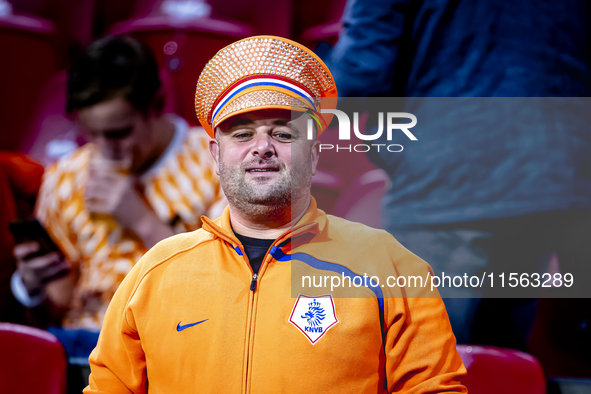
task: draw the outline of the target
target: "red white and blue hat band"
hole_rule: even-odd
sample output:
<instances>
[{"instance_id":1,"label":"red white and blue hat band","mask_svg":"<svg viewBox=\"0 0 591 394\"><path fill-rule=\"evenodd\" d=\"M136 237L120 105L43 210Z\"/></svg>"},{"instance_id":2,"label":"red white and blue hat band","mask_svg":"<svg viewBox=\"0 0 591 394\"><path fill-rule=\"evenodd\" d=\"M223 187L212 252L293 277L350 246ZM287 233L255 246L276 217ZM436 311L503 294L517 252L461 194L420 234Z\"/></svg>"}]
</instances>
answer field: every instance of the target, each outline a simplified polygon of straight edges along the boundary
<instances>
[{"instance_id":1,"label":"red white and blue hat band","mask_svg":"<svg viewBox=\"0 0 591 394\"><path fill-rule=\"evenodd\" d=\"M282 88L294 93L296 96L300 97L310 103L311 108L317 112L317 110L313 96L309 90L305 88L305 86L289 79L273 75L258 75L241 79L228 88L226 92L219 97L214 104L213 114L211 119L214 120L221 110L235 97L245 90L256 87L267 86L272 90L276 87Z\"/></svg>"}]
</instances>

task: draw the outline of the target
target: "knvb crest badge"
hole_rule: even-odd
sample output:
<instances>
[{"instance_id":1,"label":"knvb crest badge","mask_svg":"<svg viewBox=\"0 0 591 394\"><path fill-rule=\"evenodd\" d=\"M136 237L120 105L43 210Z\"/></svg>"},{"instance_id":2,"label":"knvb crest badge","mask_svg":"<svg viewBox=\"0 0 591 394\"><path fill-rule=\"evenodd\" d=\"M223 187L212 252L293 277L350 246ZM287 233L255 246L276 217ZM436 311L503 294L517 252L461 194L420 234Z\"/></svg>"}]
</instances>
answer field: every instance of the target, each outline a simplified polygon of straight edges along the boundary
<instances>
[{"instance_id":1,"label":"knvb crest badge","mask_svg":"<svg viewBox=\"0 0 591 394\"><path fill-rule=\"evenodd\" d=\"M316 297L312 297L300 294L294 306L289 320L294 326L300 330L313 345L333 326L338 323L335 306L331 295L324 295Z\"/></svg>"}]
</instances>

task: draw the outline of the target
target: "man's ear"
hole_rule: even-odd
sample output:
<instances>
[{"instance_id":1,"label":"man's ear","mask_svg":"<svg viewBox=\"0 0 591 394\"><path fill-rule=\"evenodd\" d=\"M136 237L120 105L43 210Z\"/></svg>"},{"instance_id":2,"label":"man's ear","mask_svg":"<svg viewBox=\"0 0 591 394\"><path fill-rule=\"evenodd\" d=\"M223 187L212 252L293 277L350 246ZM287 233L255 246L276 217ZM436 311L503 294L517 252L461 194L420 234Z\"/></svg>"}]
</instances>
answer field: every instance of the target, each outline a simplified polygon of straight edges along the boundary
<instances>
[{"instance_id":1,"label":"man's ear","mask_svg":"<svg viewBox=\"0 0 591 394\"><path fill-rule=\"evenodd\" d=\"M219 155L220 149L218 143L215 139L213 139L209 141L209 150L216 164L216 168L215 170L217 175L219 176L220 172L219 171Z\"/></svg>"},{"instance_id":2,"label":"man's ear","mask_svg":"<svg viewBox=\"0 0 591 394\"><path fill-rule=\"evenodd\" d=\"M311 149L312 170L312 175L316 175L316 172L320 154L320 148L319 150L320 143L321 142L316 140L313 145Z\"/></svg>"}]
</instances>

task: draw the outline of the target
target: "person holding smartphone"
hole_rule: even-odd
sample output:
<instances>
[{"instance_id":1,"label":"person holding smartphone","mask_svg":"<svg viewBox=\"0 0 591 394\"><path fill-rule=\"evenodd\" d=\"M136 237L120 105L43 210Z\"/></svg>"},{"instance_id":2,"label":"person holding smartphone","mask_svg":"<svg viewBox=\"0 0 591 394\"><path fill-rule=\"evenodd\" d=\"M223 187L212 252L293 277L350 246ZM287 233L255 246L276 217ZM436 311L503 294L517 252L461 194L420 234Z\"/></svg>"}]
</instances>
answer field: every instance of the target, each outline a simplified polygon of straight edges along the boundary
<instances>
[{"instance_id":1,"label":"person holding smartphone","mask_svg":"<svg viewBox=\"0 0 591 394\"><path fill-rule=\"evenodd\" d=\"M56 248L44 248L37 239L29 239L16 245L14 251L18 267L12 279L12 290L18 300L30 309L32 322L41 326L52 325L51 330L63 341L71 361L86 364L89 352L95 345L107 305L123 279L138 259L151 247L161 240L176 233L199 228L203 214L218 216L227 203L214 172L215 163L208 153L208 135L200 128L190 128L185 120L175 115L163 113L164 102L157 64L152 53L137 41L125 36L105 37L95 42L73 63L68 77L67 110L77 119L80 129L90 142L46 169L36 209L36 216L55 244Z\"/></svg>"}]
</instances>

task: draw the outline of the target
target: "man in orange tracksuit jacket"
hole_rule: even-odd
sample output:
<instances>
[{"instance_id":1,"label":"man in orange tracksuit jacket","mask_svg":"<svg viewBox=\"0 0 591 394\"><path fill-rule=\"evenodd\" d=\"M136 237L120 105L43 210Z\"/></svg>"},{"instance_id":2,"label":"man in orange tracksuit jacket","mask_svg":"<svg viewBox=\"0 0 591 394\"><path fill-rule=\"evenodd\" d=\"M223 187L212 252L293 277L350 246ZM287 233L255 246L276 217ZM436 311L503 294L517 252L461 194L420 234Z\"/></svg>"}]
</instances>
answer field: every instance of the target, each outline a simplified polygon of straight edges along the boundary
<instances>
[{"instance_id":1,"label":"man in orange tracksuit jacket","mask_svg":"<svg viewBox=\"0 0 591 394\"><path fill-rule=\"evenodd\" d=\"M213 139L209 144L229 206L215 222L204 217L202 229L163 240L145 255L126 277L109 305L98 344L89 358L92 372L85 393L146 393L182 393L467 393L460 381L466 371L455 348L456 344L442 300L427 287L383 287L367 282L367 276L375 276L384 284L386 276L429 278L432 269L385 232L331 216L319 210L309 192L318 159L318 143L304 133L307 120L313 118L319 135L331 117L320 112L321 98L337 98L335 84L326 66L308 49L283 38L265 36L246 38L223 49L207 64L197 84L196 107L199 120ZM331 286L329 282L315 288L318 281L333 277L346 278L355 285ZM290 110L303 113L293 120Z\"/></svg>"}]
</instances>

